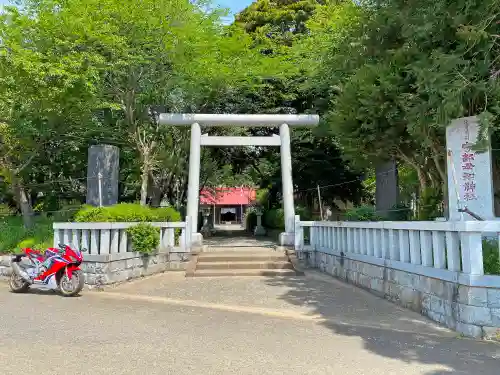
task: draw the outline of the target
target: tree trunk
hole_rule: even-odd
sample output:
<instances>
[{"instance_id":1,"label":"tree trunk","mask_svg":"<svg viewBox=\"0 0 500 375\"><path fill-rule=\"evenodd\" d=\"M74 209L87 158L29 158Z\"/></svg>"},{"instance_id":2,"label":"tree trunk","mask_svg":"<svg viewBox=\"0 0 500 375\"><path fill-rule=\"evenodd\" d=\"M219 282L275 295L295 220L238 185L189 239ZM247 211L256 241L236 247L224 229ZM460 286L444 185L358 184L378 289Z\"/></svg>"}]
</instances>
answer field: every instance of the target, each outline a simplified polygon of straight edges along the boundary
<instances>
[{"instance_id":1,"label":"tree trunk","mask_svg":"<svg viewBox=\"0 0 500 375\"><path fill-rule=\"evenodd\" d=\"M443 182L447 180L447 177L445 167L444 168L439 157L435 153L432 158L439 176Z\"/></svg>"},{"instance_id":2,"label":"tree trunk","mask_svg":"<svg viewBox=\"0 0 500 375\"><path fill-rule=\"evenodd\" d=\"M427 178L424 171L419 167L415 165L414 166L415 170L416 170L419 182L419 188L421 194L427 187Z\"/></svg>"},{"instance_id":3,"label":"tree trunk","mask_svg":"<svg viewBox=\"0 0 500 375\"><path fill-rule=\"evenodd\" d=\"M26 191L19 181L18 181L16 177L13 177L12 184L17 203L22 215L23 223L26 228L33 228L33 211L30 200Z\"/></svg>"},{"instance_id":4,"label":"tree trunk","mask_svg":"<svg viewBox=\"0 0 500 375\"><path fill-rule=\"evenodd\" d=\"M149 173L149 169L146 164L144 164L142 169L141 180L141 188L140 201L140 205L145 206L147 203L148 189Z\"/></svg>"}]
</instances>

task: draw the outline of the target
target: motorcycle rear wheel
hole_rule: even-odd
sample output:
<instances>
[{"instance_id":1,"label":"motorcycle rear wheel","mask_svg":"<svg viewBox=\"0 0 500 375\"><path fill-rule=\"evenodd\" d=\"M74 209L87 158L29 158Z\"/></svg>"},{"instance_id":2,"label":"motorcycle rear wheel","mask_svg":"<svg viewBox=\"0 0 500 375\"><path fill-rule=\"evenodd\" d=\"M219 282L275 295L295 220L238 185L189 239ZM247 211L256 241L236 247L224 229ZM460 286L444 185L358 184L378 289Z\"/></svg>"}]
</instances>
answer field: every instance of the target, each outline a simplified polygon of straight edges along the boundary
<instances>
[{"instance_id":1,"label":"motorcycle rear wheel","mask_svg":"<svg viewBox=\"0 0 500 375\"><path fill-rule=\"evenodd\" d=\"M65 272L63 275L59 283L59 289L62 295L66 297L72 297L78 295L82 290L84 286L85 279L84 278L84 274L82 270L72 271L72 277L70 280Z\"/></svg>"},{"instance_id":2,"label":"motorcycle rear wheel","mask_svg":"<svg viewBox=\"0 0 500 375\"><path fill-rule=\"evenodd\" d=\"M9 279L9 284L10 288L13 293L22 293L28 291L30 284L23 279L19 276L12 272L12 273Z\"/></svg>"}]
</instances>

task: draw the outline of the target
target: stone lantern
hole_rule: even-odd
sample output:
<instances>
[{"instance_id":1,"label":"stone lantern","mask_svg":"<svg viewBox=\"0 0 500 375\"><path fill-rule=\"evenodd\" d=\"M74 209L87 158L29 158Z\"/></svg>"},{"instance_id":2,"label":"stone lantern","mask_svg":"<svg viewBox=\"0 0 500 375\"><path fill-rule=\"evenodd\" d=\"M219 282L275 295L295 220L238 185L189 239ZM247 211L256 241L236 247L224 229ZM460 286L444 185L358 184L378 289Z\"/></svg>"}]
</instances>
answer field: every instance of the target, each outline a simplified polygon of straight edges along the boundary
<instances>
[{"instance_id":1,"label":"stone lantern","mask_svg":"<svg viewBox=\"0 0 500 375\"><path fill-rule=\"evenodd\" d=\"M262 208L258 206L255 211L257 219L257 224L254 230L254 235L257 236L262 236L266 235L266 231L264 227L262 225L262 214L263 216Z\"/></svg>"},{"instance_id":2,"label":"stone lantern","mask_svg":"<svg viewBox=\"0 0 500 375\"><path fill-rule=\"evenodd\" d=\"M201 229L201 233L204 237L208 237L211 235L212 231L210 226L208 222L208 218L209 218L211 212L210 207L202 207L203 225Z\"/></svg>"}]
</instances>

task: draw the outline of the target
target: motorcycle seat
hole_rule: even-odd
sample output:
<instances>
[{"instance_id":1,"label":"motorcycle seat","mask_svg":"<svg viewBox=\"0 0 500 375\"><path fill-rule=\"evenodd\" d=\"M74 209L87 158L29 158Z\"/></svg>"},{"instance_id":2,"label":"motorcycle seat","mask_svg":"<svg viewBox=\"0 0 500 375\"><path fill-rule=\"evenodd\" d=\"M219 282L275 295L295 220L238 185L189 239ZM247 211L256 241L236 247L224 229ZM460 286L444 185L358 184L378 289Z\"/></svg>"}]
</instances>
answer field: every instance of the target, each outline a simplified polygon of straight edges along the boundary
<instances>
[{"instance_id":1,"label":"motorcycle seat","mask_svg":"<svg viewBox=\"0 0 500 375\"><path fill-rule=\"evenodd\" d=\"M20 262L22 258L28 256L24 253L21 253L17 254L12 254L13 258L12 256L12 261L16 262Z\"/></svg>"}]
</instances>

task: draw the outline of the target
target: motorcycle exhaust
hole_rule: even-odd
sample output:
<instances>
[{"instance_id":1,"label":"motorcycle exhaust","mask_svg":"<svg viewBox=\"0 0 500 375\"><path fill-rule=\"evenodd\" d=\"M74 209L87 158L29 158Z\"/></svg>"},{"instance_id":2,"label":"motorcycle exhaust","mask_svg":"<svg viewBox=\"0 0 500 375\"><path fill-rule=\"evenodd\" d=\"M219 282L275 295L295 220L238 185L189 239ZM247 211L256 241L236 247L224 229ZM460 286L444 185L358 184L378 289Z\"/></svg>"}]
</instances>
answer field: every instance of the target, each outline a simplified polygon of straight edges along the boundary
<instances>
[{"instance_id":1,"label":"motorcycle exhaust","mask_svg":"<svg viewBox=\"0 0 500 375\"><path fill-rule=\"evenodd\" d=\"M11 266L13 271L15 274L31 284L32 282L31 278L29 277L28 273L21 269L21 268L17 262L11 262Z\"/></svg>"}]
</instances>

